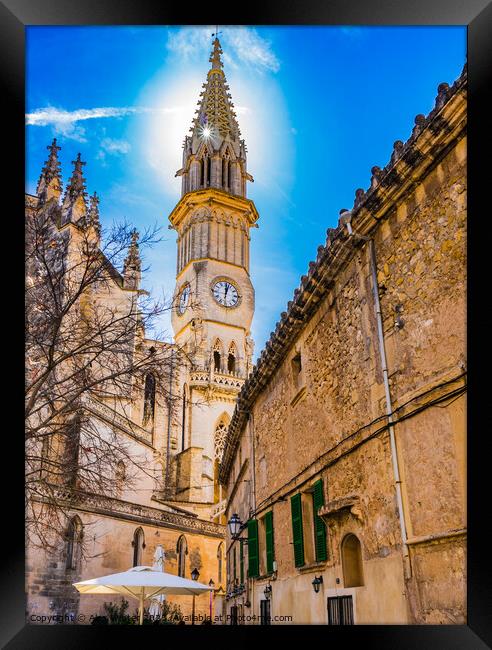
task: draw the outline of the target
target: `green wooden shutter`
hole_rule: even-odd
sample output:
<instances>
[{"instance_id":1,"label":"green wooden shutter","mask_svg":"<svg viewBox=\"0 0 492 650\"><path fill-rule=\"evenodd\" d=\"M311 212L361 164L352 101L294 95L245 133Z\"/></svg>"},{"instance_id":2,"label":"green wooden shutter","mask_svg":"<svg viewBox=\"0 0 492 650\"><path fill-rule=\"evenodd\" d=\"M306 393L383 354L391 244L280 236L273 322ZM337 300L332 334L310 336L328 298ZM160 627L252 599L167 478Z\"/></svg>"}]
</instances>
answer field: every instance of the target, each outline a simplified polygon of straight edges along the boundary
<instances>
[{"instance_id":1,"label":"green wooden shutter","mask_svg":"<svg viewBox=\"0 0 492 650\"><path fill-rule=\"evenodd\" d=\"M324 503L323 482L321 478L313 486L314 490L313 495L314 524L315 546L316 561L327 561L326 525L323 520L318 515L318 510Z\"/></svg>"},{"instance_id":2,"label":"green wooden shutter","mask_svg":"<svg viewBox=\"0 0 492 650\"><path fill-rule=\"evenodd\" d=\"M248 536L248 577L259 577L259 560L258 537L258 523L256 519L250 519L247 524Z\"/></svg>"},{"instance_id":3,"label":"green wooden shutter","mask_svg":"<svg viewBox=\"0 0 492 650\"><path fill-rule=\"evenodd\" d=\"M274 549L274 544L273 521L273 510L266 513L264 520L265 526L266 548L266 573L273 573Z\"/></svg>"},{"instance_id":4,"label":"green wooden shutter","mask_svg":"<svg viewBox=\"0 0 492 650\"><path fill-rule=\"evenodd\" d=\"M240 543L240 583L244 585L244 556L243 541L241 538Z\"/></svg>"},{"instance_id":5,"label":"green wooden shutter","mask_svg":"<svg viewBox=\"0 0 492 650\"><path fill-rule=\"evenodd\" d=\"M303 566L305 562L304 557L303 533L301 493L299 493L291 497L291 512L292 520L293 542L295 566L298 567Z\"/></svg>"},{"instance_id":6,"label":"green wooden shutter","mask_svg":"<svg viewBox=\"0 0 492 650\"><path fill-rule=\"evenodd\" d=\"M236 565L236 550L235 545L232 550L233 554L233 575L234 583L236 583L237 572Z\"/></svg>"}]
</instances>

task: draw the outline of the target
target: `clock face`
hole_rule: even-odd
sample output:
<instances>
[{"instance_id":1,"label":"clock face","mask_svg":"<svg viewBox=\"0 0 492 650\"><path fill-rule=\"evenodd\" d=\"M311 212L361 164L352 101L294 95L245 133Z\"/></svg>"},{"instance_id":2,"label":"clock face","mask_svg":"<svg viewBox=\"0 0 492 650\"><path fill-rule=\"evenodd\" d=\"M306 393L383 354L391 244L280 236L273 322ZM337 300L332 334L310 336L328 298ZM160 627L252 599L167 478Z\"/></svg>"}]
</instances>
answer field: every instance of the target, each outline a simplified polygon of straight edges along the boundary
<instances>
[{"instance_id":1,"label":"clock face","mask_svg":"<svg viewBox=\"0 0 492 650\"><path fill-rule=\"evenodd\" d=\"M234 307L238 305L239 299L238 291L234 285L226 280L220 280L213 285L212 292L214 297L218 303L226 307Z\"/></svg>"},{"instance_id":2,"label":"clock face","mask_svg":"<svg viewBox=\"0 0 492 650\"><path fill-rule=\"evenodd\" d=\"M182 290L180 295L179 300L178 310L179 314L183 314L187 307L189 301L190 291L190 285L185 285L185 286Z\"/></svg>"}]
</instances>

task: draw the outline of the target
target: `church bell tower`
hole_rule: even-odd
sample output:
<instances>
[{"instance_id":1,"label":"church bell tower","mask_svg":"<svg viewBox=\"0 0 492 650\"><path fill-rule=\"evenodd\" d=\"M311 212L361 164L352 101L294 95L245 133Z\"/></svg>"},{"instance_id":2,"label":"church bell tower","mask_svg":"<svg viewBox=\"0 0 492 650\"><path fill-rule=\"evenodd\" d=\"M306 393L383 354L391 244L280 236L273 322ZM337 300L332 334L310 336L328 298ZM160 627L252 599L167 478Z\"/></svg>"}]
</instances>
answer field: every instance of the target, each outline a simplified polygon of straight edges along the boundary
<instances>
[{"instance_id":1,"label":"church bell tower","mask_svg":"<svg viewBox=\"0 0 492 650\"><path fill-rule=\"evenodd\" d=\"M182 167L176 174L182 178L181 198L169 217L171 227L177 232L177 266L172 323L176 345L186 351L191 363L183 379L183 418L181 439L178 443L178 492L184 500L218 505L220 498L217 475L227 429L235 404L237 395L252 367L253 344L250 331L254 308L254 292L249 273L250 227L257 227L258 214L254 202L246 197L247 182L254 180L247 171L246 147L240 132L223 69L221 44L216 36L210 58L211 67L201 93L191 131L184 141Z\"/></svg>"}]
</instances>

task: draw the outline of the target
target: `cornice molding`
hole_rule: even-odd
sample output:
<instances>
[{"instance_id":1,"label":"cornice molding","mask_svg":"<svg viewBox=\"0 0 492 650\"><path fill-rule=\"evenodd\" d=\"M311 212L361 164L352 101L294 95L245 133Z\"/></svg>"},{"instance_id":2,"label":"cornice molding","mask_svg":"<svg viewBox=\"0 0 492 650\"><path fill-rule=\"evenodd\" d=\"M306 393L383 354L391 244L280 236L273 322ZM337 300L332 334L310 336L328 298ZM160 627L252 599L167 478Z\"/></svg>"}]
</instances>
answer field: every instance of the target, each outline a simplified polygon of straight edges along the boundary
<instances>
[{"instance_id":1,"label":"cornice molding","mask_svg":"<svg viewBox=\"0 0 492 650\"><path fill-rule=\"evenodd\" d=\"M42 502L50 502L54 497L60 506L89 513L102 515L113 518L137 522L147 525L168 528L214 537L225 538L225 526L191 516L163 510L149 506L133 503L111 497L92 494L61 488L54 488L49 497L36 497L35 500Z\"/></svg>"},{"instance_id":2,"label":"cornice molding","mask_svg":"<svg viewBox=\"0 0 492 650\"><path fill-rule=\"evenodd\" d=\"M186 193L177 204L169 216L169 220L173 229L176 229L191 208L213 204L212 203L242 214L246 219L249 226L254 226L259 219L259 215L254 202L250 199L228 193L215 188L210 187L205 189L197 190Z\"/></svg>"}]
</instances>

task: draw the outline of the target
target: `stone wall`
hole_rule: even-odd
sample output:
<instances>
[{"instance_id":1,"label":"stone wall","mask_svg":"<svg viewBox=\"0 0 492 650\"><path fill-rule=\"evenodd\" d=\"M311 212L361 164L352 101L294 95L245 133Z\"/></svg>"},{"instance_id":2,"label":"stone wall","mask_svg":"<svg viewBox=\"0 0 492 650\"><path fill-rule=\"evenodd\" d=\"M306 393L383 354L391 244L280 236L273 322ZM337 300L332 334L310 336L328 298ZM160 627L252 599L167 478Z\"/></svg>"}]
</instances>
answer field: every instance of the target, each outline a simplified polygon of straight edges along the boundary
<instances>
[{"instance_id":1,"label":"stone wall","mask_svg":"<svg viewBox=\"0 0 492 650\"><path fill-rule=\"evenodd\" d=\"M272 580L272 613L294 614L294 623L326 622L326 597L343 594L353 596L355 623L462 623L466 621L465 572L465 426L466 174L465 99L461 77L446 104L442 87L430 118L419 115L409 144L395 143L395 154L384 172L374 167L370 192L357 191L350 236L342 221L336 231L328 231L328 238L288 306L243 390L231 424L220 477L229 487L228 517L239 505L232 468L237 464L238 444L243 440L247 426L243 412L251 411L254 423L256 516L259 520L267 510L273 509L276 573L253 581L252 609L256 615L266 582ZM290 496L307 491L321 477L324 489L324 506L319 511L327 525L328 559L323 562L307 561L301 569L294 566ZM369 236L374 242L396 449L401 482L405 539L400 525L388 414L373 289ZM364 580L362 586L346 588L340 547L347 533L355 534L361 543ZM318 602L311 582L316 574L324 577Z\"/></svg>"}]
</instances>

